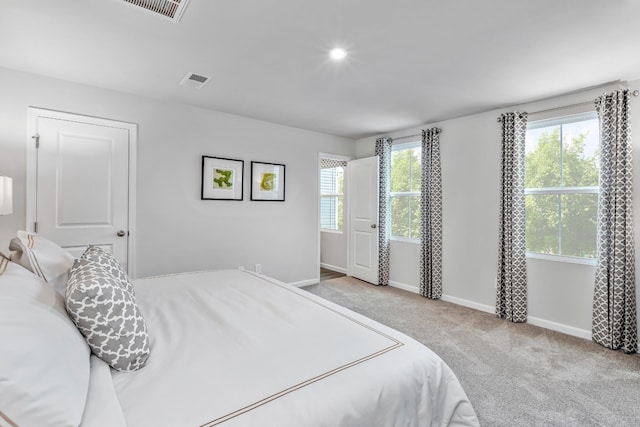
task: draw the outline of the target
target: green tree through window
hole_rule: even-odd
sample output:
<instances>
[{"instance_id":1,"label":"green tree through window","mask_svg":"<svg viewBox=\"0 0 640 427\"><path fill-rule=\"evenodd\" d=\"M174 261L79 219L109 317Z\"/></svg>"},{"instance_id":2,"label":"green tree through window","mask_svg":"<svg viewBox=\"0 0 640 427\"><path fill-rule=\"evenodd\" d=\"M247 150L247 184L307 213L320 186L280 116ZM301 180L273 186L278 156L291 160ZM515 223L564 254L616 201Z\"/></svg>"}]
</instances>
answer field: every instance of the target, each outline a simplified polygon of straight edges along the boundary
<instances>
[{"instance_id":1,"label":"green tree through window","mask_svg":"<svg viewBox=\"0 0 640 427\"><path fill-rule=\"evenodd\" d=\"M596 235L597 217L599 141L597 117L591 114L550 121L531 123L527 131L525 166L526 243L528 252L590 258L596 258Z\"/></svg>"},{"instance_id":2,"label":"green tree through window","mask_svg":"<svg viewBox=\"0 0 640 427\"><path fill-rule=\"evenodd\" d=\"M421 174L421 148L419 143L413 143L394 147L392 152L390 176L391 182L390 194L391 198L391 236L418 240L420 231L420 196Z\"/></svg>"}]
</instances>

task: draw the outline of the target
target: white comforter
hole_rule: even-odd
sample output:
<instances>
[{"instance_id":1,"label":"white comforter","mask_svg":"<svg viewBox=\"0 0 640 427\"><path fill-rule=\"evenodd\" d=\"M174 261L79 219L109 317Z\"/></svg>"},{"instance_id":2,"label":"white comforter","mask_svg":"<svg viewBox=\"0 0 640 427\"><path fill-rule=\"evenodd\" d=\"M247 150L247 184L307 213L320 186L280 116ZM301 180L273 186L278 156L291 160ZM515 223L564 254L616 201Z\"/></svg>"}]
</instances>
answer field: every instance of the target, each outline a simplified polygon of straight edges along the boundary
<instances>
[{"instance_id":1,"label":"white comforter","mask_svg":"<svg viewBox=\"0 0 640 427\"><path fill-rule=\"evenodd\" d=\"M92 359L91 385L83 425L174 426L220 426L337 427L479 425L474 411L455 375L436 354L411 338L362 316L303 291L264 276L236 270L222 270L155 277L134 281L138 303L146 320L151 339L151 355L146 367L132 374L112 371L98 359Z\"/></svg>"}]
</instances>

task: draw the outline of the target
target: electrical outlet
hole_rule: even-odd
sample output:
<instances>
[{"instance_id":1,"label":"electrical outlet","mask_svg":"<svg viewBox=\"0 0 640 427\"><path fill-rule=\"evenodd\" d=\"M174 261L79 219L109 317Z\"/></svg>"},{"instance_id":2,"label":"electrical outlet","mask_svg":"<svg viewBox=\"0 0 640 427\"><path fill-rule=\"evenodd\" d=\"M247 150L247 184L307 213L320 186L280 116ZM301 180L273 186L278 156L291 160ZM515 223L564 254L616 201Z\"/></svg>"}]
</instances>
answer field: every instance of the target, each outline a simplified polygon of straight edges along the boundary
<instances>
[{"instance_id":1,"label":"electrical outlet","mask_svg":"<svg viewBox=\"0 0 640 427\"><path fill-rule=\"evenodd\" d=\"M261 264L255 264L255 271L256 273L260 273L262 272L262 268Z\"/></svg>"},{"instance_id":2,"label":"electrical outlet","mask_svg":"<svg viewBox=\"0 0 640 427\"><path fill-rule=\"evenodd\" d=\"M497 289L498 285L498 278L496 277L494 277L494 282L493 280L494 284L493 282L494 286L494 289Z\"/></svg>"}]
</instances>

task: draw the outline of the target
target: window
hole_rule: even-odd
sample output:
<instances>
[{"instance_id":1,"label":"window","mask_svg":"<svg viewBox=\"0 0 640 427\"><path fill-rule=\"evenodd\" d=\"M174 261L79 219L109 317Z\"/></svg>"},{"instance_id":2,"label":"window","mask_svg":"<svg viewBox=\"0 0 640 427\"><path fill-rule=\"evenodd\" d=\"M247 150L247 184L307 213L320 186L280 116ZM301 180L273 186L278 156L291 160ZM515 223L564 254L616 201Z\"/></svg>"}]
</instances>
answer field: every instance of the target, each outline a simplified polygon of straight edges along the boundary
<instances>
[{"instance_id":1,"label":"window","mask_svg":"<svg viewBox=\"0 0 640 427\"><path fill-rule=\"evenodd\" d=\"M592 259L596 258L596 241L599 165L599 122L594 112L560 118L531 122L527 128L525 150L525 200L526 222L526 245L528 254L541 254Z\"/></svg>"},{"instance_id":2,"label":"window","mask_svg":"<svg viewBox=\"0 0 640 427\"><path fill-rule=\"evenodd\" d=\"M320 228L324 230L342 231L344 223L344 172L347 161L325 158L320 158Z\"/></svg>"},{"instance_id":3,"label":"window","mask_svg":"<svg viewBox=\"0 0 640 427\"><path fill-rule=\"evenodd\" d=\"M420 239L420 208L421 164L421 146L419 142L407 144L397 145L392 147L390 177L391 181L390 190L391 212L391 238Z\"/></svg>"}]
</instances>

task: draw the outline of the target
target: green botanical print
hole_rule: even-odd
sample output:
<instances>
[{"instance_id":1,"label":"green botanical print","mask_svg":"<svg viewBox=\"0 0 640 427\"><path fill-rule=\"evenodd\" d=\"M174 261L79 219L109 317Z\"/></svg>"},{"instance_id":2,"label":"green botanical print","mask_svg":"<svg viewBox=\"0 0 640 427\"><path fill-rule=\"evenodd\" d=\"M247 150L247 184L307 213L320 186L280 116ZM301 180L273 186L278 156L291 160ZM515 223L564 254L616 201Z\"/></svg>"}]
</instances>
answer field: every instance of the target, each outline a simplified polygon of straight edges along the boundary
<instances>
[{"instance_id":1,"label":"green botanical print","mask_svg":"<svg viewBox=\"0 0 640 427\"><path fill-rule=\"evenodd\" d=\"M262 177L260 184L260 188L264 191L274 191L275 187L275 174L273 173L264 173L263 172Z\"/></svg>"},{"instance_id":2,"label":"green botanical print","mask_svg":"<svg viewBox=\"0 0 640 427\"><path fill-rule=\"evenodd\" d=\"M213 188L229 189L233 187L232 176L233 174L233 170L229 170L217 168L214 169Z\"/></svg>"}]
</instances>

